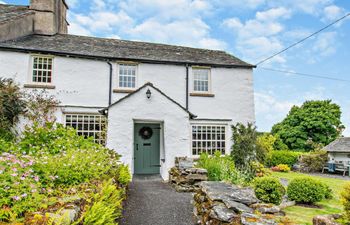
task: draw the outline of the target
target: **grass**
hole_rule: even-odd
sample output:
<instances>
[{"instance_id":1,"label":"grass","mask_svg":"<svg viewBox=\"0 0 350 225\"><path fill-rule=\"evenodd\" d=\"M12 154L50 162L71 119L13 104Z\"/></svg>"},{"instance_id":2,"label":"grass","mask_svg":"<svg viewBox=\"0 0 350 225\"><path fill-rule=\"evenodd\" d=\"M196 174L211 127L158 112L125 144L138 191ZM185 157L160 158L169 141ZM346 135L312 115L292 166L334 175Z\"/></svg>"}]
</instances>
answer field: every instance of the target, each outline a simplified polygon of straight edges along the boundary
<instances>
[{"instance_id":1,"label":"grass","mask_svg":"<svg viewBox=\"0 0 350 225\"><path fill-rule=\"evenodd\" d=\"M290 219L297 224L304 225L308 225L312 224L312 218L317 215L342 213L342 206L340 198L340 193L343 189L344 185L350 181L340 179L332 178L327 178L299 173L293 172L286 173L278 172L273 172L271 176L278 178L283 178L289 180L296 178L303 177L312 177L317 179L329 185L329 186L333 191L333 198L329 200L324 200L317 204L323 208L308 208L299 206L295 206L289 207L284 210Z\"/></svg>"}]
</instances>

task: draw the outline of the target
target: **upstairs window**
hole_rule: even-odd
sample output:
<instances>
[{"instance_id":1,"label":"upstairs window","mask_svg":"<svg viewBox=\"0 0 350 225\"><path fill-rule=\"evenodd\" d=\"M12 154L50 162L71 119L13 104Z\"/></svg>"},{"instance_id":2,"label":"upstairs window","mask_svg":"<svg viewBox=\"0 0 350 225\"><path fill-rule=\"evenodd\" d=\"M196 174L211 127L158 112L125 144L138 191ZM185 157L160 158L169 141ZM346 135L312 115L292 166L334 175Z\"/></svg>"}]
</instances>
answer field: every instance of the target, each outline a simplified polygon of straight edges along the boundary
<instances>
[{"instance_id":1,"label":"upstairs window","mask_svg":"<svg viewBox=\"0 0 350 225\"><path fill-rule=\"evenodd\" d=\"M106 130L106 120L105 116L100 115L96 114L66 114L65 117L65 125L68 126L72 127L76 130L78 135L81 135L87 138L88 137L92 137L96 143L102 144L103 145L105 144Z\"/></svg>"},{"instance_id":2,"label":"upstairs window","mask_svg":"<svg viewBox=\"0 0 350 225\"><path fill-rule=\"evenodd\" d=\"M129 64L119 64L119 70L118 83L118 87L124 89L134 89L136 86L136 81L137 65Z\"/></svg>"},{"instance_id":3,"label":"upstairs window","mask_svg":"<svg viewBox=\"0 0 350 225\"><path fill-rule=\"evenodd\" d=\"M33 65L32 72L32 81L33 83L37 83L48 84L52 82L52 72L53 62L53 58L49 56L33 56L32 59L32 67Z\"/></svg>"},{"instance_id":4,"label":"upstairs window","mask_svg":"<svg viewBox=\"0 0 350 225\"><path fill-rule=\"evenodd\" d=\"M210 92L210 69L202 68L193 68L193 91L196 92Z\"/></svg>"},{"instance_id":5,"label":"upstairs window","mask_svg":"<svg viewBox=\"0 0 350 225\"><path fill-rule=\"evenodd\" d=\"M225 154L226 144L226 126L224 125L192 125L192 154L195 155L199 155L203 153L213 154L216 152L214 151L219 151L223 154Z\"/></svg>"}]
</instances>

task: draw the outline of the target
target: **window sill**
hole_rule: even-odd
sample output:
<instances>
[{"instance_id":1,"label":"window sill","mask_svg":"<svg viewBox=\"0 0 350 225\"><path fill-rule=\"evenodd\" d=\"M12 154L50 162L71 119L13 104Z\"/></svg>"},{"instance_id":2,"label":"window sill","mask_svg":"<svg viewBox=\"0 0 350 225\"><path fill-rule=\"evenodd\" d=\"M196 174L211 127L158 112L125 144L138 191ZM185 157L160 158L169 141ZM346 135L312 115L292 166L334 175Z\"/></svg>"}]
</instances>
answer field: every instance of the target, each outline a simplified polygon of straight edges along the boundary
<instances>
[{"instance_id":1,"label":"window sill","mask_svg":"<svg viewBox=\"0 0 350 225\"><path fill-rule=\"evenodd\" d=\"M133 93L135 90L136 89L113 89L113 93Z\"/></svg>"},{"instance_id":2,"label":"window sill","mask_svg":"<svg viewBox=\"0 0 350 225\"><path fill-rule=\"evenodd\" d=\"M215 97L215 95L210 93L190 93L190 96L199 97Z\"/></svg>"},{"instance_id":3,"label":"window sill","mask_svg":"<svg viewBox=\"0 0 350 225\"><path fill-rule=\"evenodd\" d=\"M24 84L24 86L22 87L27 88L35 88L50 89L54 89L56 88L55 85L47 84Z\"/></svg>"}]
</instances>

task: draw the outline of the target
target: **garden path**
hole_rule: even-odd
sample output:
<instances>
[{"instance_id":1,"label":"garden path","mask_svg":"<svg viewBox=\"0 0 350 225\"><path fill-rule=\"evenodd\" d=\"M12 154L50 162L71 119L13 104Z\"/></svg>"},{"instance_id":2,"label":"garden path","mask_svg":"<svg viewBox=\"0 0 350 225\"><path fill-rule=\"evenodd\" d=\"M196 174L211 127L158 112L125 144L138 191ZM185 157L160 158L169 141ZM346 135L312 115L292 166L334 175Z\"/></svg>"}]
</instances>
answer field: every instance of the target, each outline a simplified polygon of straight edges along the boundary
<instances>
[{"instance_id":1,"label":"garden path","mask_svg":"<svg viewBox=\"0 0 350 225\"><path fill-rule=\"evenodd\" d=\"M133 181L130 185L128 196L125 207L124 208L123 217L119 222L120 225L190 225L194 224L192 215L193 207L191 203L192 197L192 193L178 193L168 184L163 182L159 176L134 176Z\"/></svg>"}]
</instances>

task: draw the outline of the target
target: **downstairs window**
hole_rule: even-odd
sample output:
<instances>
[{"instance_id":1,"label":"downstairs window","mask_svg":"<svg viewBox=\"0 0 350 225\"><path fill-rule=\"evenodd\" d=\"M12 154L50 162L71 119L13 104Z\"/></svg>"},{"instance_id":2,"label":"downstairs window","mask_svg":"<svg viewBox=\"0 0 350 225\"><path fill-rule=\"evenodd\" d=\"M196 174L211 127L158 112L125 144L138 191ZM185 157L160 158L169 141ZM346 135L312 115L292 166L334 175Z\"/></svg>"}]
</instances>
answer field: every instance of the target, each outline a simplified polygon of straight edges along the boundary
<instances>
[{"instance_id":1,"label":"downstairs window","mask_svg":"<svg viewBox=\"0 0 350 225\"><path fill-rule=\"evenodd\" d=\"M225 154L226 144L226 126L224 125L192 125L192 154L195 155L199 155L203 153L214 154L215 151L219 151L223 154Z\"/></svg>"},{"instance_id":2,"label":"downstairs window","mask_svg":"<svg viewBox=\"0 0 350 225\"><path fill-rule=\"evenodd\" d=\"M106 127L106 120L105 116L96 114L65 114L65 125L68 126L72 127L77 130L78 135L81 135L85 137L93 137L94 141L97 143L104 145L106 140L106 133L105 135Z\"/></svg>"}]
</instances>

